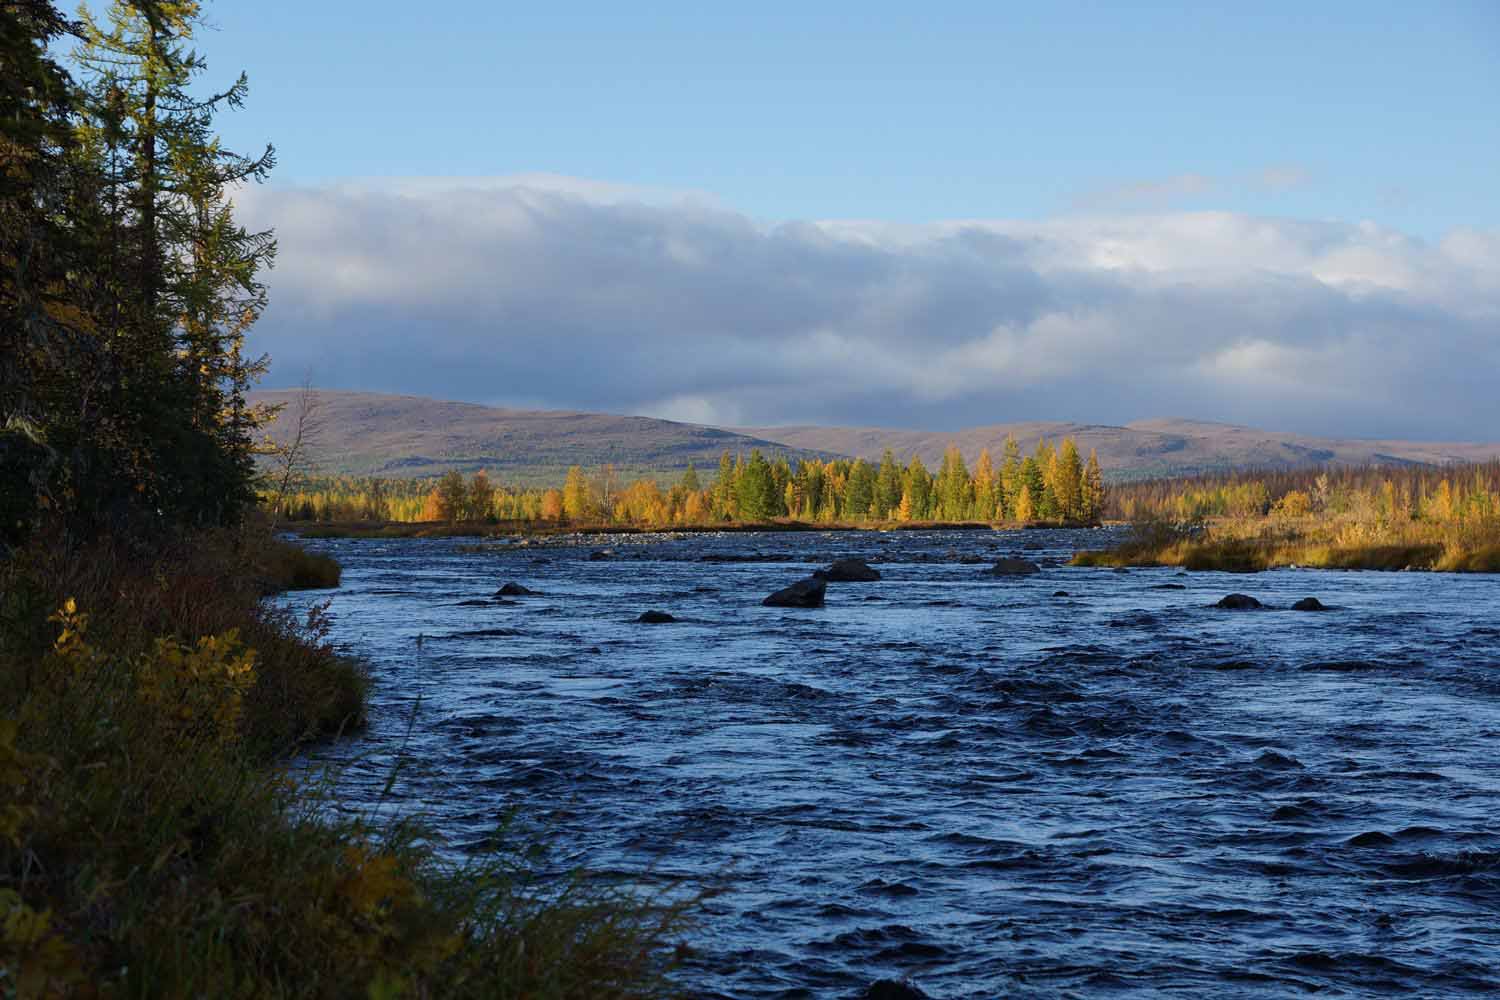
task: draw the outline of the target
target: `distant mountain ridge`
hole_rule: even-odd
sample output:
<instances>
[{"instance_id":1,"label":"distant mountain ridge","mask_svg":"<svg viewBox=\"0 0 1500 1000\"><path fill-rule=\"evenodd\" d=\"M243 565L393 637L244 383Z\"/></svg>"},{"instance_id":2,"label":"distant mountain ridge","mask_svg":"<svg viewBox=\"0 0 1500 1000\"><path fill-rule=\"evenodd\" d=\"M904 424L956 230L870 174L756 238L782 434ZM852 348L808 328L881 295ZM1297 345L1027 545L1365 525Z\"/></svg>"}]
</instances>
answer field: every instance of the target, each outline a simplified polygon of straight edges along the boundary
<instances>
[{"instance_id":1,"label":"distant mountain ridge","mask_svg":"<svg viewBox=\"0 0 1500 1000\"><path fill-rule=\"evenodd\" d=\"M1251 468L1280 469L1324 465L1414 464L1435 465L1500 458L1500 443L1443 443L1320 437L1178 418L1159 418L1132 422L1123 426L1061 422L1027 422L991 425L950 432L804 426L736 428L740 433L783 443L790 447L815 449L876 460L887 447L898 456L918 455L929 468L935 468L949 444L957 445L970 466L985 447L998 464L1007 433L1015 436L1024 454L1029 454L1043 436L1054 443L1071 436L1084 456L1096 449L1106 476L1117 481L1162 476L1192 475Z\"/></svg>"},{"instance_id":2,"label":"distant mountain ridge","mask_svg":"<svg viewBox=\"0 0 1500 1000\"><path fill-rule=\"evenodd\" d=\"M321 473L407 477L435 476L453 468L466 473L484 469L506 481L522 485L559 484L571 464L591 469L611 463L624 479L647 475L676 477L691 463L708 479L715 473L721 452L748 454L754 448L795 459L861 457L877 461L887 447L904 463L914 454L935 470L948 444L956 444L971 465L986 447L998 464L1007 432L1015 435L1024 453L1030 453L1042 436L1053 442L1072 436L1084 455L1095 448L1108 478L1117 480L1257 468L1410 463L1435 465L1500 457L1500 443L1442 443L1317 437L1177 418L1142 420L1121 426L1064 422L1020 422L946 432L863 427L787 427L721 428L643 417L571 411L520 410L402 395L314 389L320 412L312 454ZM299 390L252 392L251 402L287 404L272 436L282 436L295 409Z\"/></svg>"},{"instance_id":3,"label":"distant mountain ridge","mask_svg":"<svg viewBox=\"0 0 1500 1000\"><path fill-rule=\"evenodd\" d=\"M439 475L453 468L467 474L482 469L512 484L560 484L569 466L578 464L590 470L611 463L624 479L651 474L679 474L691 464L711 479L722 452L786 452L790 458L837 457L722 429L644 417L569 411L520 410L402 395L315 389L310 396L317 401L316 432L309 450L318 473L413 478ZM284 409L269 431L278 440L288 436L301 390L251 392L251 403L282 404Z\"/></svg>"}]
</instances>

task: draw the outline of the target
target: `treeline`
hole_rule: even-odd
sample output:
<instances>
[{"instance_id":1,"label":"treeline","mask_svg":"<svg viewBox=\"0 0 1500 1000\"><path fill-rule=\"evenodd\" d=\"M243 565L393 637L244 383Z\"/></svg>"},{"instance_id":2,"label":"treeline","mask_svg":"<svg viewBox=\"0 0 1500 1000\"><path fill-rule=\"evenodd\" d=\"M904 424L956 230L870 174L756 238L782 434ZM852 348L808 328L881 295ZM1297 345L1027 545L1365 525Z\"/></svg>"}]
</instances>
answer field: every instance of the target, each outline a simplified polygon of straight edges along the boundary
<instances>
[{"instance_id":1,"label":"treeline","mask_svg":"<svg viewBox=\"0 0 1500 1000\"><path fill-rule=\"evenodd\" d=\"M1445 466L1379 466L1246 472L1187 478L1151 480L1112 486L1108 499L1107 516L1128 520L1163 519L1187 522L1212 517L1253 519L1264 517L1293 518L1315 516L1363 522L1423 522L1443 523L1492 521L1500 516L1500 459L1482 463Z\"/></svg>"},{"instance_id":2,"label":"treeline","mask_svg":"<svg viewBox=\"0 0 1500 1000\"><path fill-rule=\"evenodd\" d=\"M1107 496L1096 454L1083 461L1070 437L1056 447L1043 440L1031 455L1023 457L1015 438L1007 438L998 468L986 449L970 470L957 448L951 446L934 474L916 456L901 464L888 449L878 464L859 459L789 461L781 455L768 458L756 449L746 457L723 453L714 479L706 485L691 465L677 482L666 486L650 477L623 484L608 465L591 476L575 465L562 485L548 489L505 488L480 471L467 478L453 471L436 480L334 479L266 498L280 518L301 521L560 521L660 526L722 522L761 522L783 517L821 523L878 521L1003 522L1044 521L1086 523L1099 520Z\"/></svg>"},{"instance_id":3,"label":"treeline","mask_svg":"<svg viewBox=\"0 0 1500 1000\"><path fill-rule=\"evenodd\" d=\"M1076 553L1077 565L1161 565L1248 572L1285 566L1351 569L1424 570L1463 572L1500 572L1500 460L1483 463L1437 467L1386 466L1251 473L1135 483L1118 487L1110 499L1115 513L1136 522L1130 537L1114 551Z\"/></svg>"}]
</instances>

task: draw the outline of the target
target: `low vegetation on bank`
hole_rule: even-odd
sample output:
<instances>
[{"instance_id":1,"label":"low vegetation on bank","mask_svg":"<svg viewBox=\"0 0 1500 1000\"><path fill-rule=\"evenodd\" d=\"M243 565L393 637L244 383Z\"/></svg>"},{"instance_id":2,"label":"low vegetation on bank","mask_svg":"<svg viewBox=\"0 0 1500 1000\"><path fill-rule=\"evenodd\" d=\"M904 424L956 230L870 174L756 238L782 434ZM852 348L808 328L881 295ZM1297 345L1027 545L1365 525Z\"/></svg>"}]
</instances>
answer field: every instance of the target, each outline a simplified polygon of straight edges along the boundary
<instances>
[{"instance_id":1,"label":"low vegetation on bank","mask_svg":"<svg viewBox=\"0 0 1500 1000\"><path fill-rule=\"evenodd\" d=\"M266 581L255 549L265 537L212 533L153 550L133 540L68 548L39 540L15 553L0 573L0 994L25 996L122 995L620 997L661 995L685 907L646 900L582 879L538 879L535 859L517 851L458 866L442 861L418 822L345 819L329 798L337 784L285 766L288 750L360 728L364 716L365 674L323 642L319 611L299 622L259 600Z\"/></svg>"},{"instance_id":2,"label":"low vegetation on bank","mask_svg":"<svg viewBox=\"0 0 1500 1000\"><path fill-rule=\"evenodd\" d=\"M1077 553L1074 566L1177 566L1192 570L1250 572L1281 567L1468 572L1500 572L1500 462L1441 468L1373 468L1158 481L1120 487L1113 500L1135 518L1136 528L1122 545L1107 551Z\"/></svg>"}]
</instances>

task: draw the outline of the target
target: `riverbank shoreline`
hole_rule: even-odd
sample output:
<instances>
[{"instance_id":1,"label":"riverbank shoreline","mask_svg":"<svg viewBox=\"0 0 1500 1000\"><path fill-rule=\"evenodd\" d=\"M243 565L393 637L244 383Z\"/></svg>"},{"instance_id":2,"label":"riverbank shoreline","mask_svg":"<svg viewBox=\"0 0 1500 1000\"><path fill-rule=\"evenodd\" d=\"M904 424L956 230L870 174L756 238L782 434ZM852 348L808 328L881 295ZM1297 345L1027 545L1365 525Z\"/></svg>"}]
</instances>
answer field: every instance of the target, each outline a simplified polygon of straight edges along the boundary
<instances>
[{"instance_id":1,"label":"riverbank shoreline","mask_svg":"<svg viewBox=\"0 0 1500 1000\"><path fill-rule=\"evenodd\" d=\"M602 522L553 522L519 521L441 523L382 521L335 522L283 521L278 529L306 539L367 538L534 537L617 535L669 536L730 533L823 532L966 531L1000 531L1070 529L1111 526L1114 522L1083 524L1038 521L1020 522L943 522L939 521L811 522L789 519L755 522L711 522L677 525L619 525Z\"/></svg>"}]
</instances>

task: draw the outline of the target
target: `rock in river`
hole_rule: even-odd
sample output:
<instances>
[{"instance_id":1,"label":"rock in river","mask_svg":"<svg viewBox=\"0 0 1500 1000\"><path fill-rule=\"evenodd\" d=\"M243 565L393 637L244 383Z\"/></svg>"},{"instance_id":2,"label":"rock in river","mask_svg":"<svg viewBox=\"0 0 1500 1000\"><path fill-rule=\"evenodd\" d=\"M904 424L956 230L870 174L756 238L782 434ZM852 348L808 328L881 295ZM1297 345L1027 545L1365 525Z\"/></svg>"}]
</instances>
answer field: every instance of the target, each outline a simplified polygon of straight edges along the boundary
<instances>
[{"instance_id":1,"label":"rock in river","mask_svg":"<svg viewBox=\"0 0 1500 1000\"><path fill-rule=\"evenodd\" d=\"M774 607L812 608L824 606L827 580L820 576L812 576L799 581L770 595L762 601L763 606Z\"/></svg>"},{"instance_id":2,"label":"rock in river","mask_svg":"<svg viewBox=\"0 0 1500 1000\"><path fill-rule=\"evenodd\" d=\"M1324 611L1329 610L1328 606L1324 605L1315 597L1306 597L1296 602L1292 607L1292 610L1299 611Z\"/></svg>"},{"instance_id":3,"label":"rock in river","mask_svg":"<svg viewBox=\"0 0 1500 1000\"><path fill-rule=\"evenodd\" d=\"M514 582L507 582L495 592L494 597L539 596L540 592L534 591L524 586Z\"/></svg>"},{"instance_id":4,"label":"rock in river","mask_svg":"<svg viewBox=\"0 0 1500 1000\"><path fill-rule=\"evenodd\" d=\"M1243 594L1233 593L1224 597L1217 602L1215 607L1222 609L1237 610L1247 610L1263 608L1262 604L1256 598Z\"/></svg>"},{"instance_id":5,"label":"rock in river","mask_svg":"<svg viewBox=\"0 0 1500 1000\"><path fill-rule=\"evenodd\" d=\"M873 582L881 579L881 574L862 560L854 558L847 558L834 561L821 575L830 582Z\"/></svg>"},{"instance_id":6,"label":"rock in river","mask_svg":"<svg viewBox=\"0 0 1500 1000\"><path fill-rule=\"evenodd\" d=\"M1013 575L1026 575L1038 573L1041 568L1035 563L1028 560L1016 558L1000 558L988 572L994 575L1008 576Z\"/></svg>"},{"instance_id":7,"label":"rock in river","mask_svg":"<svg viewBox=\"0 0 1500 1000\"><path fill-rule=\"evenodd\" d=\"M667 613L655 610L648 610L640 615L636 620L637 623L648 624L653 624L672 623L678 621L675 617Z\"/></svg>"},{"instance_id":8,"label":"rock in river","mask_svg":"<svg viewBox=\"0 0 1500 1000\"><path fill-rule=\"evenodd\" d=\"M862 996L861 1000L927 1000L928 995L910 982L890 979L881 979L870 985Z\"/></svg>"}]
</instances>

